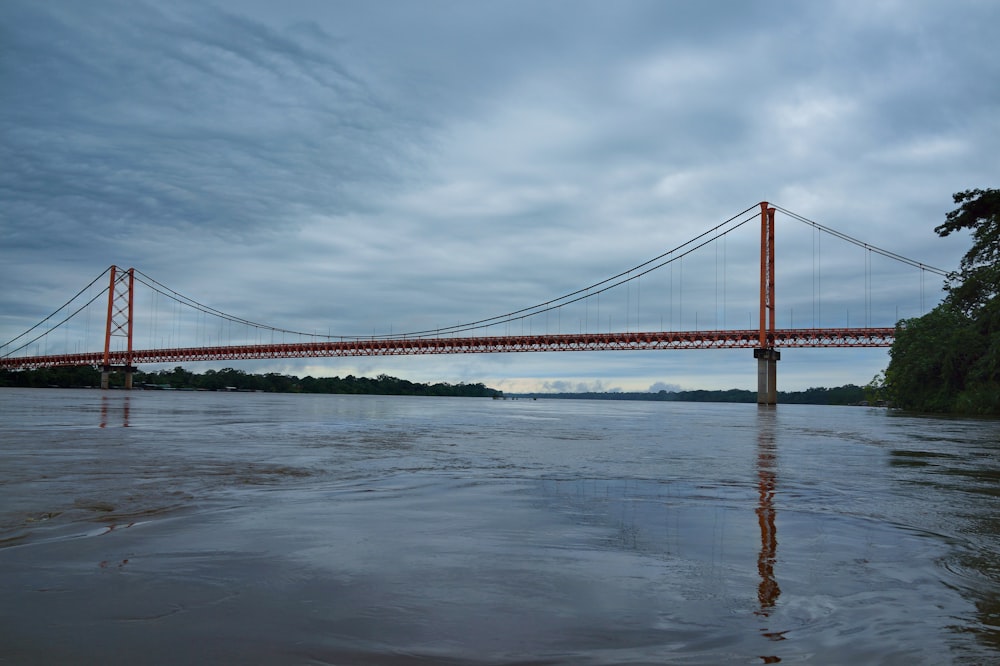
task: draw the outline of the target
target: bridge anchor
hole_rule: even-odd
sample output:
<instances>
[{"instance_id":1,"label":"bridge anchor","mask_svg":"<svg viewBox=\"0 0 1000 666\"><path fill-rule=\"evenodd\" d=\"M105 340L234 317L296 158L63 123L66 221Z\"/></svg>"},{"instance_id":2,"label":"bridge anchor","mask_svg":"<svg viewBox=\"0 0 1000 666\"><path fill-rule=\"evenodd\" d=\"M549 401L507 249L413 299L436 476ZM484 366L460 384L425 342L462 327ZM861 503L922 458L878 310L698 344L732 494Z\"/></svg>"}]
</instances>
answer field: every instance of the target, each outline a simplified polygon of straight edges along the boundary
<instances>
[{"instance_id":1,"label":"bridge anchor","mask_svg":"<svg viewBox=\"0 0 1000 666\"><path fill-rule=\"evenodd\" d=\"M777 393L776 376L777 362L780 358L780 352L773 348L756 348L753 353L758 363L758 388L757 405L777 405Z\"/></svg>"}]
</instances>

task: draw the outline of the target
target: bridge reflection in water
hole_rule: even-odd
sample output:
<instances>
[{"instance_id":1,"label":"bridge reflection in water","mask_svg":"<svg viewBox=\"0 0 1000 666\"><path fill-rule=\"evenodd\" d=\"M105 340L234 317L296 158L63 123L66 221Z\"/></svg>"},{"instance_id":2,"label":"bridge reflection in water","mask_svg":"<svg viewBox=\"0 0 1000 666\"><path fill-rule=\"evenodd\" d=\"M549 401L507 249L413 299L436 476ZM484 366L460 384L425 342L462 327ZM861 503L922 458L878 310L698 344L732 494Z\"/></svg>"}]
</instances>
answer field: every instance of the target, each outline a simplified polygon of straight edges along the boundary
<instances>
[{"instance_id":1,"label":"bridge reflection in water","mask_svg":"<svg viewBox=\"0 0 1000 666\"><path fill-rule=\"evenodd\" d=\"M758 585L758 606L757 615L766 618L770 616L776 604L781 592L775 573L777 550L776 510L774 501L777 488L775 427L776 411L774 406L759 405L758 410L758 428L757 467L759 499L756 510L760 531L761 544L757 564L760 581ZM762 635L772 641L785 641L784 631L778 632L763 628ZM782 660L776 656L761 656L763 663L777 663Z\"/></svg>"},{"instance_id":2,"label":"bridge reflection in water","mask_svg":"<svg viewBox=\"0 0 1000 666\"><path fill-rule=\"evenodd\" d=\"M109 399L107 395L102 395L100 405L100 417L99 428L106 428L109 424L116 427L118 419L115 413L119 411L117 407L119 401L115 399ZM130 398L126 394L120 402L121 407L120 412L121 427L130 427Z\"/></svg>"}]
</instances>

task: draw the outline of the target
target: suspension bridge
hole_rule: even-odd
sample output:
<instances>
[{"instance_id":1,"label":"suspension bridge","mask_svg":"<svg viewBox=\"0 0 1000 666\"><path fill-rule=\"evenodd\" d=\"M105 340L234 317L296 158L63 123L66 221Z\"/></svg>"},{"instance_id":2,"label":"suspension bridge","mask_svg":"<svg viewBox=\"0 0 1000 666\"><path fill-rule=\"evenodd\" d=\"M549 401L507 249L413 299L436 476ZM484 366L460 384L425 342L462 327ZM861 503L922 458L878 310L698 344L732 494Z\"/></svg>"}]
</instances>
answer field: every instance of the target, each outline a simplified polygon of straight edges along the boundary
<instances>
[{"instance_id":1,"label":"suspension bridge","mask_svg":"<svg viewBox=\"0 0 1000 666\"><path fill-rule=\"evenodd\" d=\"M922 309L924 273L947 277L946 272L861 241L779 207L763 201L669 251L617 275L554 299L498 316L457 325L393 335L339 336L306 333L258 323L222 312L172 290L134 268L112 266L52 314L0 347L0 369L19 370L66 366L93 366L102 370L102 388L107 388L109 373L124 372L126 388L131 388L131 375L140 364L299 358L536 352L708 349L751 349L757 362L758 403L775 404L777 395L777 366L781 348L886 347L893 343L895 325L872 326L874 275L871 266L872 255L919 271ZM759 288L755 297L758 312L757 325L744 328L717 327L702 330L696 325L688 329L666 330L664 325L641 328L637 302L634 331L629 324L631 302L625 312L626 330L613 330L601 331L523 333L524 322L545 317L547 330L550 316L572 306L596 302L599 314L601 294L605 295L605 312L610 309L607 294L670 268L670 313L675 313L673 267L684 258L715 243L716 253L716 298L718 302L719 243L744 226L759 219ZM779 211L807 227L815 238L831 237L864 250L864 326L840 326L778 327L775 294L775 215ZM156 298L164 298L204 319L212 318L253 332L239 340L218 338L197 344L134 348L137 293L141 284ZM56 330L64 330L99 306L102 338L87 351L69 349L72 345L67 331L62 350L50 353L47 341L59 339ZM516 321L522 324L522 334L488 335L490 327L509 326ZM814 249L812 283L817 292L821 278ZM87 292L106 278L106 286L91 297ZM814 321L819 307L814 294ZM296 338L291 343L283 340L286 335Z\"/></svg>"}]
</instances>

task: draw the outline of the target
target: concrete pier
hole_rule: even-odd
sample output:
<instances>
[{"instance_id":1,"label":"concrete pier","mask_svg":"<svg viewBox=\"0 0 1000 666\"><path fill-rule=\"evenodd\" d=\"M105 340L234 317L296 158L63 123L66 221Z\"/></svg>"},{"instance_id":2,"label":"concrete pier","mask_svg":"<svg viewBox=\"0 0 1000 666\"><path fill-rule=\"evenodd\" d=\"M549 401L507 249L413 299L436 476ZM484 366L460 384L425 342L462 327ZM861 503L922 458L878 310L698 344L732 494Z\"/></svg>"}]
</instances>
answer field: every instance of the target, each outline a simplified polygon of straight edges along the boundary
<instances>
[{"instance_id":1,"label":"concrete pier","mask_svg":"<svg viewBox=\"0 0 1000 666\"><path fill-rule=\"evenodd\" d=\"M754 356L757 360L758 366L757 372L758 376L758 389L757 404L762 405L777 405L777 362L780 358L780 352L772 348L759 348L754 350Z\"/></svg>"},{"instance_id":2,"label":"concrete pier","mask_svg":"<svg viewBox=\"0 0 1000 666\"><path fill-rule=\"evenodd\" d=\"M114 371L119 370L124 372L124 389L133 389L133 373L138 369L132 366L103 366L101 369L101 389L109 389L110 374Z\"/></svg>"}]
</instances>

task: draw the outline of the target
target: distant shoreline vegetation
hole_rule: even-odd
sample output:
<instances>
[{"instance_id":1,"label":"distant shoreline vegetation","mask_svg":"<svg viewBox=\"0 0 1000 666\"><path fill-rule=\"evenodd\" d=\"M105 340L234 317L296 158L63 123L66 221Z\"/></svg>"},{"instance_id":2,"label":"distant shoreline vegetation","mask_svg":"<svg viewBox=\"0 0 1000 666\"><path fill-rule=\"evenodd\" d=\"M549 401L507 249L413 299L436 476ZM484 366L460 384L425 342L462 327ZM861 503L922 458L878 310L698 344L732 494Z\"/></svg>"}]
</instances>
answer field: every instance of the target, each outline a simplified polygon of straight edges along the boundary
<instances>
[{"instance_id":1,"label":"distant shoreline vegetation","mask_svg":"<svg viewBox=\"0 0 1000 666\"><path fill-rule=\"evenodd\" d=\"M230 368L193 373L179 366L173 369L154 372L136 371L133 375L133 389L162 390L244 391L283 393L402 395L469 397L503 397L503 392L481 384L416 383L382 374L374 378L358 377L299 377L277 373L253 374ZM0 370L0 387L52 388L97 388L100 384L100 371L92 367L65 367L18 371ZM124 376L114 372L111 376L111 388L122 388Z\"/></svg>"},{"instance_id":2,"label":"distant shoreline vegetation","mask_svg":"<svg viewBox=\"0 0 1000 666\"><path fill-rule=\"evenodd\" d=\"M742 389L641 392L520 393L507 395L482 384L416 383L382 374L374 378L358 377L299 377L277 373L253 374L230 368L193 373L179 366L173 369L154 372L135 371L132 383L135 389L158 390L249 391L284 393L401 395L537 399L565 399L756 403L757 392ZM48 388L97 388L100 384L100 371L91 366L50 368L20 371L0 370L0 387ZM790 404L843 405L863 404L870 396L865 387L850 384L836 388L815 388L794 392L778 392L779 403ZM119 374L112 374L112 388L122 388L123 377Z\"/></svg>"},{"instance_id":3,"label":"distant shoreline vegetation","mask_svg":"<svg viewBox=\"0 0 1000 666\"><path fill-rule=\"evenodd\" d=\"M523 393L511 394L507 397L519 399L568 399L694 402L747 403L757 403L757 391L737 389L727 390L694 390L670 392L664 391L654 392L608 392L554 393ZM846 405L868 404L870 394L865 387L849 384L844 386L833 388L810 388L804 391L778 392L778 404Z\"/></svg>"}]
</instances>

